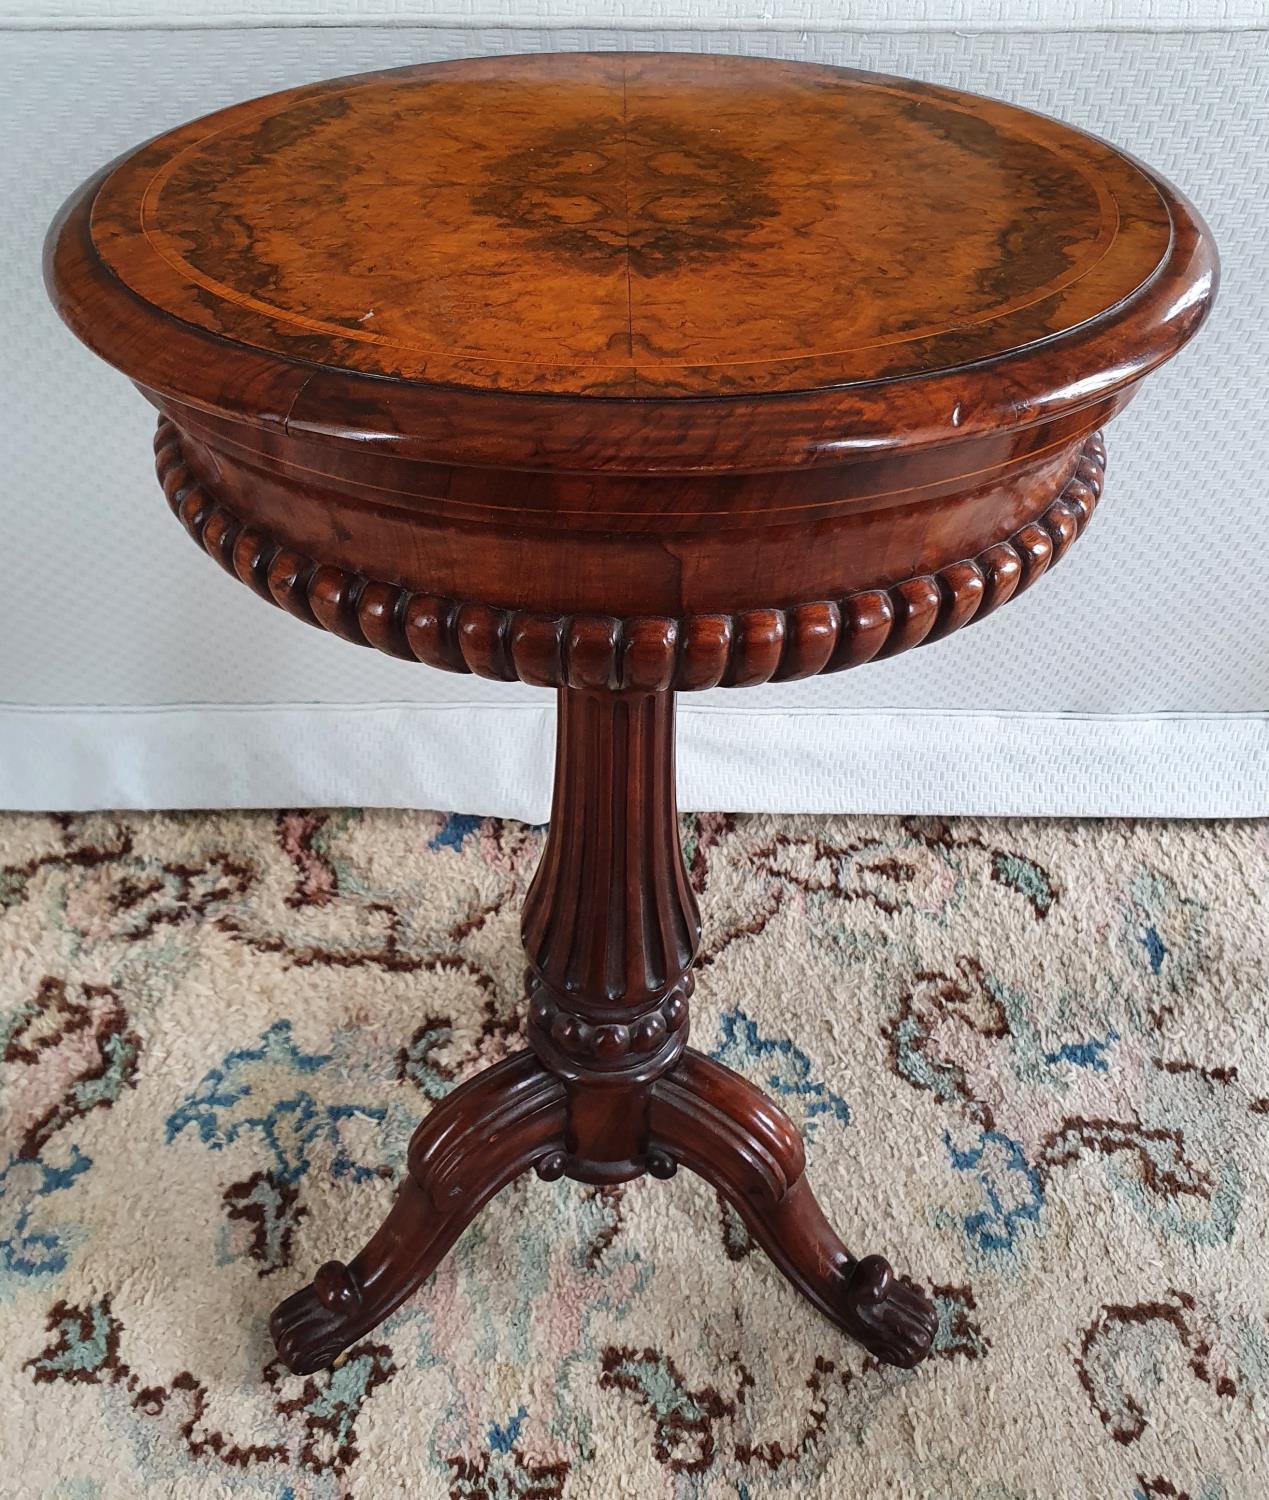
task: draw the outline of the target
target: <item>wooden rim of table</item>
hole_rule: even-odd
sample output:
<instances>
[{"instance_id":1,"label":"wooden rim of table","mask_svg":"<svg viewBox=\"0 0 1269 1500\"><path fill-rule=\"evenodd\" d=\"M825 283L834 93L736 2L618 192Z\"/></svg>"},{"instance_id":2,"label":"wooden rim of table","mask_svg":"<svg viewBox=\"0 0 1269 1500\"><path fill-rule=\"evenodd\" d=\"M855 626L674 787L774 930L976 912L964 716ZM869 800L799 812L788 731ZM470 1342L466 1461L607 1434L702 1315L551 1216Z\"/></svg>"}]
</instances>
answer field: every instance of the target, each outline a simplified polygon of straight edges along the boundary
<instances>
[{"instance_id":1,"label":"wooden rim of table","mask_svg":"<svg viewBox=\"0 0 1269 1500\"><path fill-rule=\"evenodd\" d=\"M1134 182L1149 184L1169 222L1164 251L1125 297L1069 329L958 366L793 390L624 395L484 389L442 380L405 378L315 361L221 335L143 297L120 279L93 228L103 193L125 201L143 190L159 164L215 131L218 123L270 104L255 100L167 133L106 167L72 196L49 231L45 273L54 301L71 328L100 355L154 395L261 427L433 462L565 472L652 473L753 472L841 462L898 448L934 446L1041 423L1104 403L1172 355L1196 331L1214 295L1218 264L1209 232L1191 205L1158 175L1092 137L1023 111L1009 111L1086 145L1093 160L1114 159ZM271 97L279 102L462 65L442 64L343 79ZM820 69L961 104L972 95L847 71Z\"/></svg>"}]
</instances>

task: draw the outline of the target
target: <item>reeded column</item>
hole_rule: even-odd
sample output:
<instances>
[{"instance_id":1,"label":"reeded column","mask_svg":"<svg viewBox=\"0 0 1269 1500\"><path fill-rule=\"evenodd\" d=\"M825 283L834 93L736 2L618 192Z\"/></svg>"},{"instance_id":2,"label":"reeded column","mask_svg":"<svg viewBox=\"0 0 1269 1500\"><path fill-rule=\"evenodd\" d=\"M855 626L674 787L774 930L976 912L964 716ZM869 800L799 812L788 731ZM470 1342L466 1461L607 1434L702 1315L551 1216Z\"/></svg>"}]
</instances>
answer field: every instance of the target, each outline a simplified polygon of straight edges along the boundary
<instances>
[{"instance_id":1,"label":"reeded column","mask_svg":"<svg viewBox=\"0 0 1269 1500\"><path fill-rule=\"evenodd\" d=\"M674 698L671 692L616 692L561 688L559 692L555 780L550 831L539 868L526 899L521 932L529 961L530 1043L547 1068L570 1084L572 1151L584 1141L585 1162L568 1161L570 1174L606 1181L644 1170L639 1139L645 1086L675 1064L687 1040L691 967L699 942L699 917L679 843L674 778ZM635 1091L621 1107L605 1085Z\"/></svg>"}]
</instances>

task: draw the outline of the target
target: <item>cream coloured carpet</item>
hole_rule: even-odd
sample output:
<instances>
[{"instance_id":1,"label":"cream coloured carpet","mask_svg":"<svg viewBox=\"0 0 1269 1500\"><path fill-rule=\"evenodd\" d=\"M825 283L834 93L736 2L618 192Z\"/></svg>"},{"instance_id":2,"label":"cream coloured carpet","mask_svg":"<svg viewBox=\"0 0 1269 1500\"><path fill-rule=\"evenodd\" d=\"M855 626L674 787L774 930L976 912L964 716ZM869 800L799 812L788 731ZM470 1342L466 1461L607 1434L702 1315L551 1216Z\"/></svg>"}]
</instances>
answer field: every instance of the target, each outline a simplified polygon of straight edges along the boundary
<instances>
[{"instance_id":1,"label":"cream coloured carpet","mask_svg":"<svg viewBox=\"0 0 1269 1500\"><path fill-rule=\"evenodd\" d=\"M267 1311L329 1256L348 1257L385 1212L412 1126L436 1097L515 1044L522 1016L518 913L542 834L517 823L424 813L281 813L0 818L0 1495L74 1500L238 1496L514 1500L973 1497L977 1500L1260 1500L1269 1490L1269 825L934 821L701 816L684 820L686 850L707 926L693 1041L773 1091L807 1132L812 1182L852 1249L883 1252L933 1291L941 1313L935 1358L912 1374L878 1368L798 1299L691 1175L608 1190L522 1180L488 1208L432 1282L334 1372L296 1379L271 1362Z\"/></svg>"}]
</instances>

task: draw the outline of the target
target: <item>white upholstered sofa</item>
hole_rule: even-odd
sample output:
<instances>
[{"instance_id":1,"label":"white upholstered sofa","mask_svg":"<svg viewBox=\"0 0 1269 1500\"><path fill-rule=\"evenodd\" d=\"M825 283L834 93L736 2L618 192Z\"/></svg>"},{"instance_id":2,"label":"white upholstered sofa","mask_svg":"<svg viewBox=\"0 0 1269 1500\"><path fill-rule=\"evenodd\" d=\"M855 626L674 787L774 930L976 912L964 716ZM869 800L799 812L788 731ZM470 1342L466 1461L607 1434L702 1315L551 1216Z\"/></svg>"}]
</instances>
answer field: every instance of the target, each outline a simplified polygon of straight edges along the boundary
<instances>
[{"instance_id":1,"label":"white upholstered sofa","mask_svg":"<svg viewBox=\"0 0 1269 1500\"><path fill-rule=\"evenodd\" d=\"M150 471L151 411L122 379L86 355L45 306L38 271L41 232L63 197L92 169L145 136L237 99L313 78L458 54L583 47L735 50L843 63L949 82L1063 116L1136 152L1179 183L1211 221L1224 257L1224 286L1209 328L1110 429L1107 499L1086 542L1024 601L953 641L854 673L732 695L719 691L682 702L680 792L687 808L1211 816L1269 813L1269 20L1265 0L744 0L448 0L0 0L0 318L0 512L5 556L0 629L0 806L57 809L135 806L410 805L541 818L547 812L553 705L549 694L427 671L352 648L268 608L206 564L167 514Z\"/></svg>"}]
</instances>

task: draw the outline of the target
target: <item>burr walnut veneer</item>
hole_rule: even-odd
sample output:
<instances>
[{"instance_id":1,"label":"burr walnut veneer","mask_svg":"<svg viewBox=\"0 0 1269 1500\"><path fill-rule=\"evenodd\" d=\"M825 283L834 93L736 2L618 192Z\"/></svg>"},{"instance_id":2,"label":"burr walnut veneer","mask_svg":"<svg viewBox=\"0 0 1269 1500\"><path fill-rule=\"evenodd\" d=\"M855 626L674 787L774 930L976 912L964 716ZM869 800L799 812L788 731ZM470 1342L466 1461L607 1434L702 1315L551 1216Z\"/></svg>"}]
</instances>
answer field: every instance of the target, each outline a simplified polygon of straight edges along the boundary
<instances>
[{"instance_id":1,"label":"burr walnut veneer","mask_svg":"<svg viewBox=\"0 0 1269 1500\"><path fill-rule=\"evenodd\" d=\"M1098 430L1197 328L1215 292L1216 258L1205 226L1171 186L1109 145L1049 119L943 88L831 68L716 57L551 54L421 66L321 83L241 105L164 134L103 170L70 199L49 235L46 268L52 299L78 337L129 376L158 409L157 467L170 506L202 549L261 597L350 641L435 667L557 688L559 725L552 829L524 911L529 1046L448 1095L419 1126L395 1206L370 1243L278 1306L272 1326L281 1356L298 1372L327 1364L414 1291L489 1197L523 1171L600 1183L691 1167L729 1198L780 1270L826 1315L885 1362L917 1364L936 1331L930 1301L877 1255L855 1258L826 1223L807 1182L798 1132L765 1094L686 1044L699 919L677 840L673 743L675 692L783 680L856 666L944 636L1006 603L1065 555L1097 505L1105 456Z\"/></svg>"}]
</instances>

